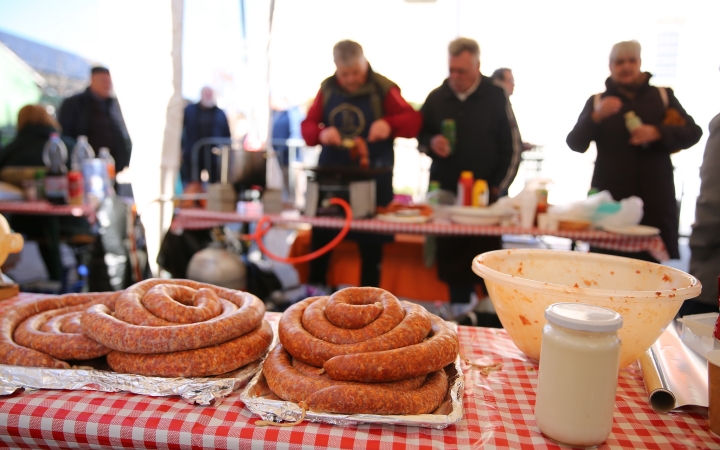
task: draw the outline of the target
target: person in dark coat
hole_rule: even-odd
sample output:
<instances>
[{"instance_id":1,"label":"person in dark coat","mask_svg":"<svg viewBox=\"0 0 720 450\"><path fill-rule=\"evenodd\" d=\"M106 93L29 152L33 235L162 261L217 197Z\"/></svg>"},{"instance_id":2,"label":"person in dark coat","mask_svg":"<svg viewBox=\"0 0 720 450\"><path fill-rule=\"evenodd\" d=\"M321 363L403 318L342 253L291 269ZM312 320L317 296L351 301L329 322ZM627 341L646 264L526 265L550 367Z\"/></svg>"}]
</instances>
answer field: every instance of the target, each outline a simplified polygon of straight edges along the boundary
<instances>
[{"instance_id":1,"label":"person in dark coat","mask_svg":"<svg viewBox=\"0 0 720 450\"><path fill-rule=\"evenodd\" d=\"M60 107L58 118L64 134L76 139L81 135L87 136L88 142L96 152L103 147L107 147L115 162L115 167L118 172L129 166L131 156L132 146L117 99L112 96L112 82L109 70L103 67L93 67L91 71L91 77L90 86L83 92L67 98Z\"/></svg>"},{"instance_id":2,"label":"person in dark coat","mask_svg":"<svg viewBox=\"0 0 720 450\"><path fill-rule=\"evenodd\" d=\"M511 184L516 171L512 164L513 155L520 155L521 139L513 139L512 128L514 117L504 90L480 72L480 50L476 41L465 38L458 38L449 44L449 77L437 88L430 93L421 109L423 116L423 126L418 138L420 149L431 157L430 180L439 182L441 189L456 193L458 181L462 171L472 171L475 179L485 180L491 191L491 201L497 199L500 191L505 189ZM502 248L501 236L437 238L437 255L438 277L449 285L451 303L468 304L475 285L482 282L470 269L473 258L481 253ZM456 126L456 145L451 149L448 139L443 135L441 123L447 119L454 119Z\"/></svg>"},{"instance_id":3,"label":"person in dark coat","mask_svg":"<svg viewBox=\"0 0 720 450\"><path fill-rule=\"evenodd\" d=\"M606 91L599 95L591 96L587 101L574 128L567 137L567 144L573 151L584 153L592 140L596 142L597 154L591 187L601 190L608 190L616 201L632 196L640 197L644 204L644 213L641 224L656 227L661 230L661 236L672 259L679 259L678 238L679 211L675 191L671 154L682 149L686 149L697 143L702 135L702 130L686 112L670 88L658 88L649 84L651 73L641 71L640 44L636 41L625 41L614 45L609 58L610 77L606 81ZM648 252L612 252L591 247L591 251L621 255L651 261L656 261ZM632 112L643 121L639 126L633 126L632 121L626 122L626 114Z\"/></svg>"},{"instance_id":4,"label":"person in dark coat","mask_svg":"<svg viewBox=\"0 0 720 450\"><path fill-rule=\"evenodd\" d=\"M16 137L0 151L0 168L11 166L45 166L42 155L45 144L49 139L51 133L59 132L61 128L57 121L48 114L42 105L24 105L18 113ZM68 154L75 144L75 140L61 134L61 139L67 148Z\"/></svg>"},{"instance_id":5,"label":"person in dark coat","mask_svg":"<svg viewBox=\"0 0 720 450\"><path fill-rule=\"evenodd\" d=\"M25 239L39 241L39 249L48 271L49 277L54 280L62 281L62 274L63 270L59 247L61 236L90 235L90 225L84 217L56 216L46 217L39 221L37 215L12 214L9 218L9 224L12 229L24 235ZM49 140L51 133L59 132L61 128L57 121L48 114L44 106L40 105L26 105L18 111L17 128L17 133L14 139L0 151L0 168L15 166L45 166L42 155L45 144ZM76 143L73 139L61 135L61 139L67 148L68 152L66 166L69 161L69 152Z\"/></svg>"},{"instance_id":6,"label":"person in dark coat","mask_svg":"<svg viewBox=\"0 0 720 450\"><path fill-rule=\"evenodd\" d=\"M700 191L696 201L695 220L689 242L691 253L689 268L689 273L696 277L702 284L702 293L695 299L685 300L678 315L695 314L710 312L718 312L720 265L720 113L711 120L709 127L710 134L707 141L702 164L700 168Z\"/></svg>"},{"instance_id":7,"label":"person in dark coat","mask_svg":"<svg viewBox=\"0 0 720 450\"><path fill-rule=\"evenodd\" d=\"M210 87L204 86L201 91L201 99L198 103L190 104L185 108L183 122L181 179L185 185L193 181L198 181L200 172L204 169L208 170L210 182L218 182L220 178L220 157L210 153L211 148L203 147L198 156L198 166L193 174L191 149L199 139L213 137L230 138L231 135L226 115L215 103L214 91ZM206 167L206 162L209 158L210 167Z\"/></svg>"}]
</instances>

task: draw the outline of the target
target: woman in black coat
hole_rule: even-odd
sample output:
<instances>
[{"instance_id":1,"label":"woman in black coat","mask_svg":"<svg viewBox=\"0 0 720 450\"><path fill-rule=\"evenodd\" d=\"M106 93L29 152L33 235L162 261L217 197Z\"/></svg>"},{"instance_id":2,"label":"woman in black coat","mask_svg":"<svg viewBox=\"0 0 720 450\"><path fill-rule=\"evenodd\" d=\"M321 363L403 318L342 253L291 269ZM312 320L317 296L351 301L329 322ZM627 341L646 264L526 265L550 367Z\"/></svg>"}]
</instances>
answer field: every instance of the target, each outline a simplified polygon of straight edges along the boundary
<instances>
[{"instance_id":1,"label":"woman in black coat","mask_svg":"<svg viewBox=\"0 0 720 450\"><path fill-rule=\"evenodd\" d=\"M60 131L60 126L55 119L50 116L42 105L26 105L18 111L17 130L15 138L6 146L0 150L0 168L8 166L44 166L42 155L45 144L49 139L51 133ZM68 158L75 141L65 136L60 136L68 150Z\"/></svg>"},{"instance_id":2,"label":"woman in black coat","mask_svg":"<svg viewBox=\"0 0 720 450\"><path fill-rule=\"evenodd\" d=\"M567 137L567 143L572 150L582 153L586 151L591 141L596 141L597 154L591 187L610 191L616 201L635 195L642 199L644 206L644 214L641 224L658 227L671 259L679 259L678 240L678 206L675 193L671 154L682 149L686 149L697 143L702 135L702 130L686 112L669 88L658 88L649 84L651 74L640 70L640 45L636 40L616 43L610 54L610 76L606 81L606 92L588 99L576 125ZM592 248L592 251L617 254L655 261L647 252L631 253L618 253ZM643 121L639 126L626 123L627 112L633 112Z\"/></svg>"},{"instance_id":3,"label":"woman in black coat","mask_svg":"<svg viewBox=\"0 0 720 450\"><path fill-rule=\"evenodd\" d=\"M17 133L14 139L0 151L0 168L11 166L30 166L45 167L42 156L43 149L51 134L60 131L60 126L57 121L48 114L43 105L26 105L19 110L17 124ZM12 214L9 218L9 223L12 229L24 235L26 240L40 240L39 248L46 265L50 278L54 280L61 280L63 267L60 256L59 243L62 236L90 233L88 221L84 218L66 216L62 217L53 216L40 219L35 215ZM68 151L68 156L75 142L72 138L61 137Z\"/></svg>"}]
</instances>

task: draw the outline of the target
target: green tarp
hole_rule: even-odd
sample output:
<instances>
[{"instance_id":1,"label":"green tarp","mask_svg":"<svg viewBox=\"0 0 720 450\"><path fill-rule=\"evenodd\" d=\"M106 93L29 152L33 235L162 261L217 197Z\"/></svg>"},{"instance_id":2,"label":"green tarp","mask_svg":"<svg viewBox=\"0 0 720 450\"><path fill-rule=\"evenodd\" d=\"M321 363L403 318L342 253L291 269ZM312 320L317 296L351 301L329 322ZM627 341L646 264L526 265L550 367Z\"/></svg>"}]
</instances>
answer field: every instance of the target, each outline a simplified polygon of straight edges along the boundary
<instances>
[{"instance_id":1,"label":"green tarp","mask_svg":"<svg viewBox=\"0 0 720 450\"><path fill-rule=\"evenodd\" d=\"M19 109L25 105L38 102L42 94L41 90L36 81L38 75L27 65L8 49L4 45L0 44L0 128L4 128L10 126L15 126Z\"/></svg>"}]
</instances>

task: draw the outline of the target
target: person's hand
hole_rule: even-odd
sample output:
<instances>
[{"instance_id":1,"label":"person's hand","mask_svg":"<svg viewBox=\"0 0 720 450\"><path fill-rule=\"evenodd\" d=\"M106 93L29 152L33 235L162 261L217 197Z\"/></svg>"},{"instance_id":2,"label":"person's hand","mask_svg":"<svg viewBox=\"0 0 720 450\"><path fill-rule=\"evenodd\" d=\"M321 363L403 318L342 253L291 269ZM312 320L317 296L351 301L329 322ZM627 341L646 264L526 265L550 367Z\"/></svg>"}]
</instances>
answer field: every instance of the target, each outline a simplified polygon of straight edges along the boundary
<instances>
[{"instance_id":1,"label":"person's hand","mask_svg":"<svg viewBox=\"0 0 720 450\"><path fill-rule=\"evenodd\" d=\"M342 141L341 135L336 127L330 126L332 127L327 127L322 130L319 135L319 140L321 144L328 146L341 146Z\"/></svg>"},{"instance_id":2,"label":"person's hand","mask_svg":"<svg viewBox=\"0 0 720 450\"><path fill-rule=\"evenodd\" d=\"M632 131L630 140L630 144L638 146L650 143L658 140L661 138L661 134L657 127L650 125L645 124L636 128Z\"/></svg>"},{"instance_id":3,"label":"person's hand","mask_svg":"<svg viewBox=\"0 0 720 450\"><path fill-rule=\"evenodd\" d=\"M430 147L433 152L439 156L444 158L450 155L450 145L448 140L442 135L436 135L431 139L430 143Z\"/></svg>"},{"instance_id":4,"label":"person's hand","mask_svg":"<svg viewBox=\"0 0 720 450\"><path fill-rule=\"evenodd\" d=\"M617 113L621 110L622 106L622 101L620 98L613 96L608 96L603 98L602 98L595 108L592 114L592 120L598 123L607 118Z\"/></svg>"},{"instance_id":5,"label":"person's hand","mask_svg":"<svg viewBox=\"0 0 720 450\"><path fill-rule=\"evenodd\" d=\"M499 187L491 187L490 190L489 200L489 204L493 204L494 203L499 199L500 195Z\"/></svg>"},{"instance_id":6,"label":"person's hand","mask_svg":"<svg viewBox=\"0 0 720 450\"><path fill-rule=\"evenodd\" d=\"M369 130L368 135L367 142L375 142L387 139L391 136L391 128L389 124L386 120L382 119L378 119L372 123Z\"/></svg>"}]
</instances>

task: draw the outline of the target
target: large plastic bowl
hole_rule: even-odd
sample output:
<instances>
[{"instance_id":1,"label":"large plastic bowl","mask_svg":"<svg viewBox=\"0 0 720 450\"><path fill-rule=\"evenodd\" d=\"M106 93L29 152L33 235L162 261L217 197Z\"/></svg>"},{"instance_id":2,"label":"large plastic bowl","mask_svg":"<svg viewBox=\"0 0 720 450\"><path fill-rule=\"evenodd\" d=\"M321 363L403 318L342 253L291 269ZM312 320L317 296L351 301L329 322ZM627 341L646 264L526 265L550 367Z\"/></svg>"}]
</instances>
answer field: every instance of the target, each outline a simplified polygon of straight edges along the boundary
<instances>
[{"instance_id":1,"label":"large plastic bowl","mask_svg":"<svg viewBox=\"0 0 720 450\"><path fill-rule=\"evenodd\" d=\"M499 319L517 347L531 358L539 361L545 309L555 302L580 302L612 309L623 315L623 326L618 332L622 341L620 367L624 367L638 358L653 344L674 317L685 299L697 297L702 289L697 279L677 269L634 259L599 254L565 251L528 249L490 251L477 256L472 263L473 271L484 279L490 297Z\"/></svg>"}]
</instances>

